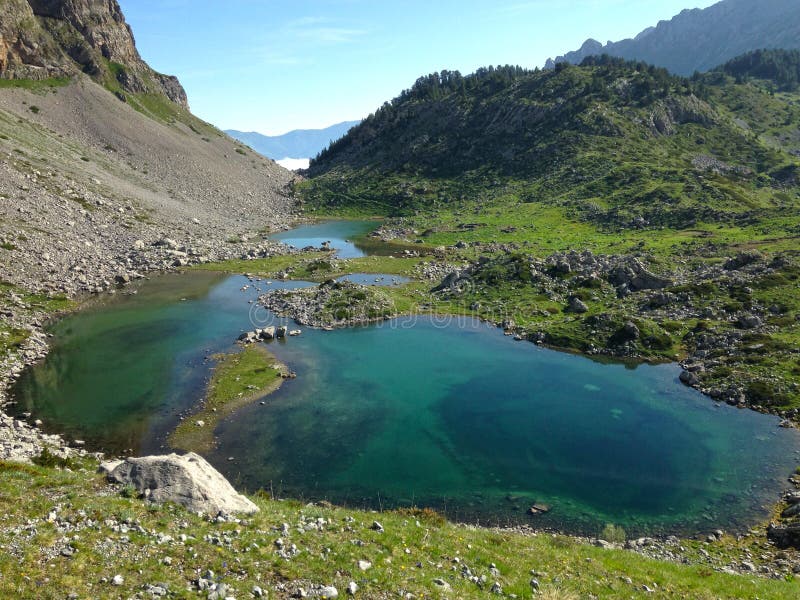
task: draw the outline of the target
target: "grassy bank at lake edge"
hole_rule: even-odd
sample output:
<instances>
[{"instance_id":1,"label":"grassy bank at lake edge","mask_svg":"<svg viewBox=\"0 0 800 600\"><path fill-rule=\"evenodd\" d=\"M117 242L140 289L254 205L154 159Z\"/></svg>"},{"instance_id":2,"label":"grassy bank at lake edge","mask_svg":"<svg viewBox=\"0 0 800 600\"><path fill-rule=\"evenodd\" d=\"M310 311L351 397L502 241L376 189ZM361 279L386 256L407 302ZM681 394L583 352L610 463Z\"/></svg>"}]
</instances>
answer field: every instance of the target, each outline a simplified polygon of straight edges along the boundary
<instances>
[{"instance_id":1,"label":"grassy bank at lake edge","mask_svg":"<svg viewBox=\"0 0 800 600\"><path fill-rule=\"evenodd\" d=\"M191 416L184 419L169 436L168 441L169 445L178 450L202 453L211 451L214 446L214 432L221 421L245 406L262 399L280 388L288 368L262 345L248 345L238 352L216 355L212 357L217 363L201 404Z\"/></svg>"},{"instance_id":2,"label":"grassy bank at lake edge","mask_svg":"<svg viewBox=\"0 0 800 600\"><path fill-rule=\"evenodd\" d=\"M728 536L715 543L684 540L679 543L689 565L653 560L631 551L599 548L570 537L542 533L534 535L451 524L428 512L366 512L252 496L262 512L241 522L220 523L193 515L178 507L152 505L119 493L93 474L96 462L84 461L72 463L69 470L4 463L0 468L0 507L5 517L0 521L4 550L0 565L0 593L10 597L64 597L72 592L81 597L128 597L155 585L166 585L174 598L198 597L191 583L210 569L217 580L234 588L227 593L245 599L256 584L269 592L269 597L286 598L299 587L309 588L315 584L336 586L341 597L350 580L360 587L355 597L484 598L494 583L520 598L532 598L531 578L537 581L542 598L796 598L800 584L791 576L773 581L753 574L731 575L715 571L723 565L741 560L744 551L758 570L768 545L754 537L740 541ZM475 577L487 577L480 586L462 575L466 566ZM125 579L119 587L110 582L117 573ZM441 580L453 588L449 594L433 580ZM281 557L280 550L295 544L295 550ZM368 561L372 566L362 572L357 561ZM383 525L382 533L371 528L375 519Z\"/></svg>"}]
</instances>

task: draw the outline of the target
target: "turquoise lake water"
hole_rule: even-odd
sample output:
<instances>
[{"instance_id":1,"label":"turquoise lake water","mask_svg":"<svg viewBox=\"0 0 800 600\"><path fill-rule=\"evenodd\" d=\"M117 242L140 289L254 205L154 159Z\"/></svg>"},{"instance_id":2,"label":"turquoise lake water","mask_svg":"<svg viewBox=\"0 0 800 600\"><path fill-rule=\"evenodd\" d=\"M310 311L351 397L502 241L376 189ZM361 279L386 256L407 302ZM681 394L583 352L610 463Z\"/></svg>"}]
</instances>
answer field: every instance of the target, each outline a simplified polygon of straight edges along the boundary
<instances>
[{"instance_id":1,"label":"turquoise lake water","mask_svg":"<svg viewBox=\"0 0 800 600\"><path fill-rule=\"evenodd\" d=\"M255 403L219 425L219 449L208 458L232 480L250 489L267 488L283 496L327 500L359 506L433 506L460 520L490 523L533 523L588 533L610 521L640 532L701 531L710 527L743 527L762 516L798 460L796 432L780 429L775 418L716 404L678 383L676 365L642 366L632 370L509 340L497 329L470 319L453 320L424 317L332 332L305 329L303 335L269 347L299 375L260 405ZM158 452L180 413L198 402L212 365L209 355L232 348L237 334L271 315L249 303L258 292L246 278L195 273L159 277L142 286L138 294L75 314L55 325L53 351L44 363L27 372L16 389L19 411L30 410L54 431L62 431L111 451ZM533 502L552 504L552 512L532 519L524 513ZM272 286L311 285L292 282Z\"/></svg>"},{"instance_id":2,"label":"turquoise lake water","mask_svg":"<svg viewBox=\"0 0 800 600\"><path fill-rule=\"evenodd\" d=\"M800 458L800 442L796 431L780 429L776 418L717 404L679 383L677 365L626 367L513 341L492 326L467 318L416 317L332 332L304 329L302 336L271 343L269 349L299 375L274 394L224 420L217 429L218 448L207 458L235 483L251 490L265 488L280 496L329 501L362 507L430 506L460 521L502 525L523 523L594 535L606 523L620 524L630 533L698 533L719 528L742 529L765 517ZM316 285L311 283L251 281L244 277L196 272L155 277L139 286L136 295L122 295L55 323L52 350L45 362L26 372L14 391L17 412L30 411L50 430L88 441L91 447L112 452L153 453L167 451L165 437L201 398L213 366L212 354L234 350L238 333L268 324L291 324L253 302L266 289ZM300 247L330 240L346 254L361 251L344 240L374 228L374 223L335 222L287 232L285 239ZM525 513L534 502L551 505L552 511L532 518ZM392 278L360 274L363 283L392 284Z\"/></svg>"}]
</instances>

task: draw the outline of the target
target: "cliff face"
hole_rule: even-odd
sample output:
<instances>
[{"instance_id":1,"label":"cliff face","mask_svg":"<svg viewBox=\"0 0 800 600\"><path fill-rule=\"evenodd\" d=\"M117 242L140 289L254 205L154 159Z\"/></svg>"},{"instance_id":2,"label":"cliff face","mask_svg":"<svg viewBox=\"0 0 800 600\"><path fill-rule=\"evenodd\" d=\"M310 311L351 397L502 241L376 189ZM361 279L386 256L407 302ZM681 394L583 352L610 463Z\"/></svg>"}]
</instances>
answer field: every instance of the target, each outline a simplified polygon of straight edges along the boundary
<instances>
[{"instance_id":1,"label":"cliff face","mask_svg":"<svg viewBox=\"0 0 800 600\"><path fill-rule=\"evenodd\" d=\"M0 0L0 77L10 79L28 78L33 79L70 76L82 71L100 82L112 82L130 93L160 93L182 106L187 107L187 97L177 78L155 72L143 61L136 48L134 37L116 0Z\"/></svg>"},{"instance_id":2,"label":"cliff face","mask_svg":"<svg viewBox=\"0 0 800 600\"><path fill-rule=\"evenodd\" d=\"M603 45L594 40L588 40L580 49L548 62L547 67L553 67L556 62L580 63L585 57L606 54L632 60L639 60L669 69L674 73L687 76L697 71L703 72L718 66L739 55L758 49L800 49L800 6L796 0L724 0L706 9L685 10L669 21L662 21L656 26L647 29L634 38Z\"/></svg>"}]
</instances>

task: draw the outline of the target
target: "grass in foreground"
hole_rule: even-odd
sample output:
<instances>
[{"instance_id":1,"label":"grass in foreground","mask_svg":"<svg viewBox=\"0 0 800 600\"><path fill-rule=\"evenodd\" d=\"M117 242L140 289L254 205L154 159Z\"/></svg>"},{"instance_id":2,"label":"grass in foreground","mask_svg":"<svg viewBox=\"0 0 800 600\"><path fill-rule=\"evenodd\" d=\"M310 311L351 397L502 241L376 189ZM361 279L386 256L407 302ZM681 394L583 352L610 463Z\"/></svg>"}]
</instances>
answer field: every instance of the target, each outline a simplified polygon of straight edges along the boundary
<instances>
[{"instance_id":1,"label":"grass in foreground","mask_svg":"<svg viewBox=\"0 0 800 600\"><path fill-rule=\"evenodd\" d=\"M169 444L176 449L201 453L210 451L214 445L214 431L221 420L247 405L276 391L282 384L282 376L287 370L272 354L261 345L246 346L241 352L217 355L214 357L218 362L207 390L206 397L198 411L181 423L170 436Z\"/></svg>"},{"instance_id":2,"label":"grass in foreground","mask_svg":"<svg viewBox=\"0 0 800 600\"><path fill-rule=\"evenodd\" d=\"M248 598L255 584L269 591L269 597L288 597L288 593L275 591L275 585L336 585L341 598L349 581L358 583L357 598L486 598L494 582L519 598L681 598L704 599L737 598L796 598L800 592L799 582L720 574L705 565L681 565L651 560L629 551L600 549L567 537L544 534L534 536L454 525L427 511L372 513L254 497L262 512L240 523L215 523L172 505L156 506L118 494L93 473L95 463L87 461L70 470L0 463L0 548L0 596L11 598L63 598L74 592L79 597L127 598L145 591L149 585L166 586L174 599L199 597L190 582L212 569L215 580L231 586L230 597ZM725 561L725 544L683 543ZM465 567L487 582L480 586L461 575ZM449 594L440 590L433 581L438 578L453 587ZM529 581L536 578L541 594L534 595ZM281 555L275 542L281 537L283 549L297 548ZM125 578L121 586L110 582L117 573ZM357 567L360 560L372 563L366 572ZM374 520L381 522L385 532L372 530Z\"/></svg>"}]
</instances>

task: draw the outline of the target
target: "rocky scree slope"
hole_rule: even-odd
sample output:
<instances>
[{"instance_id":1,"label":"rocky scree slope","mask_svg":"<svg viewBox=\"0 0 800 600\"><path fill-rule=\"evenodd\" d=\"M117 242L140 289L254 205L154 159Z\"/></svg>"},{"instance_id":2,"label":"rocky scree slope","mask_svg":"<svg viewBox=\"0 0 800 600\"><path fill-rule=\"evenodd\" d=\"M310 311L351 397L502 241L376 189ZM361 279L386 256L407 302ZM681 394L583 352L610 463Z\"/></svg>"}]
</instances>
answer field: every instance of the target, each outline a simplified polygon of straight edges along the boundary
<instances>
[{"instance_id":1,"label":"rocky scree slope","mask_svg":"<svg viewBox=\"0 0 800 600\"><path fill-rule=\"evenodd\" d=\"M86 77L80 76L65 86L32 90L20 88L0 90L0 197L4 198L0 209L0 278L30 289L70 293L79 289L94 291L93 279L107 288L116 276L214 258L229 258L263 251L261 237L254 243L241 241L264 229L287 223L293 203L284 190L292 174L242 146L172 103L163 105L172 110L163 120L137 111Z\"/></svg>"},{"instance_id":2,"label":"rocky scree slope","mask_svg":"<svg viewBox=\"0 0 800 600\"><path fill-rule=\"evenodd\" d=\"M24 366L42 358L48 349L42 326L52 314L75 305L71 299L87 293L114 293L123 285L150 272L214 260L262 257L285 251L265 238L268 231L287 224L294 204L286 189L293 175L193 116L187 109L185 94L177 81L155 73L142 61L117 3L112 0L26 2L3 0L0 4L0 311L0 403L6 400L5 389ZM34 457L45 444L64 454L68 449L24 423L3 418L10 426L0 428L0 459Z\"/></svg>"},{"instance_id":3,"label":"rocky scree slope","mask_svg":"<svg viewBox=\"0 0 800 600\"><path fill-rule=\"evenodd\" d=\"M548 69L560 62L579 64L587 57L605 54L632 60L640 60L669 69L673 73L685 75L706 71L743 53L764 48L779 48L790 49L800 47L800 11L796 0L725 0L705 9L686 9L669 21L662 21L638 34L635 38L603 44L593 39L587 40L580 49L548 61Z\"/></svg>"}]
</instances>

